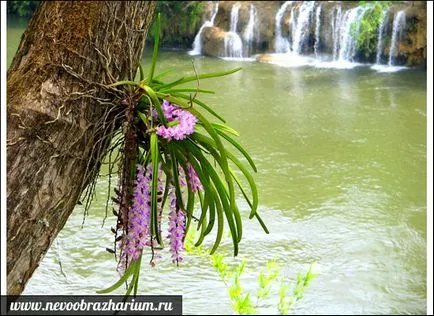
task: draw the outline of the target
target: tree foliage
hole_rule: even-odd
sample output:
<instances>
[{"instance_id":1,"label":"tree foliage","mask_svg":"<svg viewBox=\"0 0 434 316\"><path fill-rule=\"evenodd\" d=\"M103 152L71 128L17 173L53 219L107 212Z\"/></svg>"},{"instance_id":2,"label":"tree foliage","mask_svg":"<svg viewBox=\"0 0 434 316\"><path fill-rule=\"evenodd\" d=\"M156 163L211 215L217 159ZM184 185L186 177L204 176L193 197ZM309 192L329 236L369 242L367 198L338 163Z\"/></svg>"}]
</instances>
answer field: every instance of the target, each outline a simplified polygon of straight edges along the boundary
<instances>
[{"instance_id":1,"label":"tree foliage","mask_svg":"<svg viewBox=\"0 0 434 316\"><path fill-rule=\"evenodd\" d=\"M190 47L193 40L200 26L201 16L204 6L204 1L158 1L156 10L161 13L161 45L164 47L170 46L183 47ZM149 35L148 40L153 42L153 37ZM155 31L155 22L153 26L153 31Z\"/></svg>"},{"instance_id":2,"label":"tree foliage","mask_svg":"<svg viewBox=\"0 0 434 316\"><path fill-rule=\"evenodd\" d=\"M190 47L197 32L200 26L201 16L205 3L202 1L157 1L157 5L156 10L161 13L161 44L164 48L168 46L175 47ZM8 1L7 6L8 10L8 14L15 17L28 18L33 14L37 6L40 1ZM148 42L151 44L154 40L151 34L148 38ZM152 30L155 31L155 25L153 25Z\"/></svg>"},{"instance_id":3,"label":"tree foliage","mask_svg":"<svg viewBox=\"0 0 434 316\"><path fill-rule=\"evenodd\" d=\"M19 17L29 18L34 12L36 8L40 1L7 1L7 10L8 14L13 15Z\"/></svg>"},{"instance_id":4,"label":"tree foliage","mask_svg":"<svg viewBox=\"0 0 434 316\"><path fill-rule=\"evenodd\" d=\"M378 31L388 9L391 5L391 1L360 1L360 6L365 7L366 10L359 22L354 22L352 26L351 25L351 30L356 41L357 49L359 51L367 58L375 53L378 39Z\"/></svg>"}]
</instances>

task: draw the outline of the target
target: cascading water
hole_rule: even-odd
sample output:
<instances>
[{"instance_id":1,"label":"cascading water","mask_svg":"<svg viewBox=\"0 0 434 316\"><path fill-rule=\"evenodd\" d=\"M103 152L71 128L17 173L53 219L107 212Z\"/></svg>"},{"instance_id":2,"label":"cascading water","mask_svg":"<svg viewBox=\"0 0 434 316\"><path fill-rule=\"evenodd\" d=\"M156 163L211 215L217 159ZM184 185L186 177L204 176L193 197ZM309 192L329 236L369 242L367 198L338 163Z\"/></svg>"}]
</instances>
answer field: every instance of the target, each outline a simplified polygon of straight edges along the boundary
<instances>
[{"instance_id":1,"label":"cascading water","mask_svg":"<svg viewBox=\"0 0 434 316\"><path fill-rule=\"evenodd\" d=\"M250 52L252 44L255 38L256 33L255 35L256 16L257 14L255 6L252 3L250 6L250 11L248 23L245 30L243 34L243 38L244 40L247 44L247 56L249 52Z\"/></svg>"},{"instance_id":2,"label":"cascading water","mask_svg":"<svg viewBox=\"0 0 434 316\"><path fill-rule=\"evenodd\" d=\"M293 52L297 54L302 53L303 45L307 37L309 30L309 25L311 18L315 5L315 1L306 1L300 6L299 11L295 33L293 41Z\"/></svg>"},{"instance_id":3,"label":"cascading water","mask_svg":"<svg viewBox=\"0 0 434 316\"><path fill-rule=\"evenodd\" d=\"M339 62L347 61L346 62L350 61L351 62L355 53L356 46L356 42L354 37L354 33L358 34L360 27L360 20L368 8L356 7L345 12L340 29L340 37Z\"/></svg>"},{"instance_id":4,"label":"cascading water","mask_svg":"<svg viewBox=\"0 0 434 316\"><path fill-rule=\"evenodd\" d=\"M286 10L294 1L286 1L280 8L277 12L275 18L275 35L276 33L275 42L275 52L278 53L289 53L291 48L288 39L284 38L282 35L282 19L284 15Z\"/></svg>"},{"instance_id":5,"label":"cascading water","mask_svg":"<svg viewBox=\"0 0 434 316\"><path fill-rule=\"evenodd\" d=\"M204 22L204 23L200 28L196 36L195 37L193 44L193 49L188 53L191 55L200 55L202 50L202 46L201 37L203 30L207 27L211 27L214 25L214 21L216 16L218 12L219 5L218 0L215 4L214 9L210 18L210 20Z\"/></svg>"},{"instance_id":6,"label":"cascading water","mask_svg":"<svg viewBox=\"0 0 434 316\"><path fill-rule=\"evenodd\" d=\"M233 5L231 10L230 19L230 31L236 33L238 24L239 14L240 5L238 3L234 5Z\"/></svg>"},{"instance_id":7,"label":"cascading water","mask_svg":"<svg viewBox=\"0 0 434 316\"><path fill-rule=\"evenodd\" d=\"M398 42L402 34L402 32L405 26L405 13L402 9L402 11L397 12L394 18L393 24L392 35L390 50L388 66L394 66L394 64L399 51Z\"/></svg>"},{"instance_id":8,"label":"cascading water","mask_svg":"<svg viewBox=\"0 0 434 316\"><path fill-rule=\"evenodd\" d=\"M232 6L230 17L230 31L225 33L224 43L225 53L225 57L236 58L242 58L243 43L241 37L237 33L239 14L240 5L237 3Z\"/></svg>"},{"instance_id":9,"label":"cascading water","mask_svg":"<svg viewBox=\"0 0 434 316\"><path fill-rule=\"evenodd\" d=\"M296 13L295 7L294 6L291 10L291 38L292 44L294 41L295 33L297 24Z\"/></svg>"},{"instance_id":10,"label":"cascading water","mask_svg":"<svg viewBox=\"0 0 434 316\"><path fill-rule=\"evenodd\" d=\"M339 5L336 9L332 11L333 16L332 21L332 26L333 46L333 60L336 60L338 56L339 43L339 39L340 29L342 18L342 7Z\"/></svg>"},{"instance_id":11,"label":"cascading water","mask_svg":"<svg viewBox=\"0 0 434 316\"><path fill-rule=\"evenodd\" d=\"M383 53L384 39L384 34L388 19L388 12L383 12L383 16L382 21L379 27L378 36L377 46L376 59L376 64L381 64L381 57Z\"/></svg>"},{"instance_id":12,"label":"cascading water","mask_svg":"<svg viewBox=\"0 0 434 316\"><path fill-rule=\"evenodd\" d=\"M315 35L314 52L316 57L318 58L320 45L320 33L321 15L321 5L319 5L316 9L315 29Z\"/></svg>"},{"instance_id":13,"label":"cascading water","mask_svg":"<svg viewBox=\"0 0 434 316\"><path fill-rule=\"evenodd\" d=\"M236 58L242 58L243 43L240 37L237 33L233 32L226 32L224 40L225 53L225 57Z\"/></svg>"},{"instance_id":14,"label":"cascading water","mask_svg":"<svg viewBox=\"0 0 434 316\"><path fill-rule=\"evenodd\" d=\"M351 68L361 65L355 62L357 54L357 43L356 39L362 30L362 18L371 6L358 6L344 5L340 2L325 5L318 1L286 1L280 7L275 16L275 44L274 51L282 55L270 55L270 59L280 64L291 67L296 67L304 65L312 65L316 67L337 68ZM250 4L248 16L239 2L232 2L229 19L228 28L224 35L224 57L233 58L249 57L252 53L255 43L259 43L259 11L263 7ZM376 62L371 68L381 71L396 71L406 67L396 67L399 51L399 42L405 27L405 11L396 12L392 24L390 14L387 9L383 14L377 33ZM218 2L216 2L210 20L204 23L195 38L192 54L199 54L201 50L201 33L205 27L214 25L214 20L218 12ZM387 36L391 37L389 60L384 61L384 53ZM326 51L332 54L327 61ZM306 56L310 51L315 54ZM289 28L284 31L285 25Z\"/></svg>"}]
</instances>

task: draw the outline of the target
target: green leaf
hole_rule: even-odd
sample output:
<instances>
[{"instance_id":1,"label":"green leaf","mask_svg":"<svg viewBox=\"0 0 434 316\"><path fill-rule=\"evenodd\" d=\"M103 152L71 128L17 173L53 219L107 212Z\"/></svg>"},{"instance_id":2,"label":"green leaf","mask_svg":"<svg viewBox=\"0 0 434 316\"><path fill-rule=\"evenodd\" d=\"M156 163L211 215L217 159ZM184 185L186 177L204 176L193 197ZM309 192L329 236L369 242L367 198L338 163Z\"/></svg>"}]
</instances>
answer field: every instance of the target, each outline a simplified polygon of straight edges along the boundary
<instances>
[{"instance_id":1,"label":"green leaf","mask_svg":"<svg viewBox=\"0 0 434 316\"><path fill-rule=\"evenodd\" d=\"M190 226L193 214L194 202L194 193L191 188L190 181L187 180L187 173L188 175L187 169L185 165L183 165L184 173L186 175L187 185L187 203L186 207L187 221L186 225L185 230L188 231Z\"/></svg>"},{"instance_id":2,"label":"green leaf","mask_svg":"<svg viewBox=\"0 0 434 316\"><path fill-rule=\"evenodd\" d=\"M146 125L148 122L148 121L145 114L139 111L137 111L139 117Z\"/></svg>"},{"instance_id":3,"label":"green leaf","mask_svg":"<svg viewBox=\"0 0 434 316\"><path fill-rule=\"evenodd\" d=\"M109 293L115 290L125 283L128 279L131 274L135 271L135 266L137 265L137 261L133 260L132 260L121 278L115 283L111 286L105 289L96 291L97 294L104 294Z\"/></svg>"},{"instance_id":4,"label":"green leaf","mask_svg":"<svg viewBox=\"0 0 434 316\"><path fill-rule=\"evenodd\" d=\"M133 81L127 80L122 80L124 81L119 81L115 83L108 85L112 87L123 85L138 86L140 87L141 86L137 83Z\"/></svg>"},{"instance_id":5,"label":"green leaf","mask_svg":"<svg viewBox=\"0 0 434 316\"><path fill-rule=\"evenodd\" d=\"M164 77L170 73L174 71L174 69L171 69L167 70L155 76L154 77L153 81L155 82Z\"/></svg>"},{"instance_id":6,"label":"green leaf","mask_svg":"<svg viewBox=\"0 0 434 316\"><path fill-rule=\"evenodd\" d=\"M139 67L138 65L139 69L140 81L141 83L145 78L144 70L143 67L139 61Z\"/></svg>"},{"instance_id":7,"label":"green leaf","mask_svg":"<svg viewBox=\"0 0 434 316\"><path fill-rule=\"evenodd\" d=\"M157 242L161 245L161 236L160 231L158 225L158 211L157 198L158 184L159 158L159 154L158 139L156 133L152 133L150 137L150 147L152 163L152 174L151 197L151 232L152 236L156 236Z\"/></svg>"},{"instance_id":8,"label":"green leaf","mask_svg":"<svg viewBox=\"0 0 434 316\"><path fill-rule=\"evenodd\" d=\"M230 211L228 205L226 190L222 184L219 177L212 166L199 150L190 142L183 142L183 147L190 151L191 154L195 156L198 161L200 162L202 169L205 174L210 175L214 185L210 184L208 187L209 192L213 193L217 211L218 219L218 226L216 239L213 247L210 254L214 253L218 247L221 241L223 233L223 209L226 214ZM232 232L236 234L235 228L232 221L228 221L229 226ZM237 242L238 241L234 240L234 253L237 254L238 252L238 247ZM233 219L229 216L230 220Z\"/></svg>"},{"instance_id":9,"label":"green leaf","mask_svg":"<svg viewBox=\"0 0 434 316\"><path fill-rule=\"evenodd\" d=\"M127 291L125 295L125 300L131 293L134 288L136 293L136 291L138 282L138 280L140 272L141 261L142 255L140 255L137 261L137 263L133 273L133 277L131 282L128 287Z\"/></svg>"},{"instance_id":10,"label":"green leaf","mask_svg":"<svg viewBox=\"0 0 434 316\"><path fill-rule=\"evenodd\" d=\"M185 144L193 155L201 162L202 167L207 174L209 174L212 180L220 198L232 236L234 249L234 256L238 255L238 244L239 240L238 236L241 232L241 227L238 227L240 231L237 231L233 218L234 205L231 205L227 198L231 196L230 195L222 182L219 176L215 170L212 166L199 150L194 147L191 143L186 142ZM218 157L219 161L222 161L221 157ZM236 223L239 224L238 220Z\"/></svg>"},{"instance_id":11,"label":"green leaf","mask_svg":"<svg viewBox=\"0 0 434 316\"><path fill-rule=\"evenodd\" d=\"M152 88L148 86L143 86L143 88L147 94L148 94L151 99L154 106L158 114L160 120L166 127L167 121L164 115L160 102L156 94Z\"/></svg>"},{"instance_id":12,"label":"green leaf","mask_svg":"<svg viewBox=\"0 0 434 316\"><path fill-rule=\"evenodd\" d=\"M231 208L235 205L235 195L234 188L231 176L229 170L228 163L226 155L226 151L218 135L208 120L199 112L193 108L185 109L193 114L200 120L203 125L205 129L214 140L216 145L213 147L217 147L220 155L222 164L221 167L225 177L225 179L228 185ZM194 133L194 135L198 133Z\"/></svg>"},{"instance_id":13,"label":"green leaf","mask_svg":"<svg viewBox=\"0 0 434 316\"><path fill-rule=\"evenodd\" d=\"M148 81L150 83L152 83L154 73L158 54L160 35L160 13L158 13L156 21L156 29L154 35L154 45L152 58Z\"/></svg>"},{"instance_id":14,"label":"green leaf","mask_svg":"<svg viewBox=\"0 0 434 316\"><path fill-rule=\"evenodd\" d=\"M192 88L179 88L177 89L160 89L159 91L163 93L174 94L174 93L185 92L197 92L211 94L215 94L215 91L206 89Z\"/></svg>"},{"instance_id":15,"label":"green leaf","mask_svg":"<svg viewBox=\"0 0 434 316\"><path fill-rule=\"evenodd\" d=\"M269 231L264 222L257 212L256 211L255 216L259 222L262 228L265 232L267 234L269 234Z\"/></svg>"},{"instance_id":16,"label":"green leaf","mask_svg":"<svg viewBox=\"0 0 434 316\"><path fill-rule=\"evenodd\" d=\"M201 107L218 119L223 122L225 123L226 122L223 117L222 117L218 114L209 106L205 103L196 98L194 99L193 100L193 104L194 103ZM182 104L176 102L180 102L180 100L179 99L175 99L172 97L177 97L182 98L188 101L190 101L190 97L191 96L180 93L173 93L173 95L169 97L168 101L180 105ZM181 101L183 105L183 107L191 107L188 103Z\"/></svg>"},{"instance_id":17,"label":"green leaf","mask_svg":"<svg viewBox=\"0 0 434 316\"><path fill-rule=\"evenodd\" d=\"M224 149L226 156L235 163L235 164L240 170L243 173L249 184L252 192L252 196L253 200L251 212L249 216L250 219L254 217L258 206L258 193L256 185L253 178L249 172L242 164L233 154L228 151ZM205 146L209 151L216 146L214 140L208 137L196 132L191 137Z\"/></svg>"},{"instance_id":18,"label":"green leaf","mask_svg":"<svg viewBox=\"0 0 434 316\"><path fill-rule=\"evenodd\" d=\"M164 89L168 89L177 85L184 80L184 77L183 77L179 79L178 79L166 84L162 83L160 83L154 87L156 91L159 91Z\"/></svg>"},{"instance_id":19,"label":"green leaf","mask_svg":"<svg viewBox=\"0 0 434 316\"><path fill-rule=\"evenodd\" d=\"M181 191L181 189L179 181L179 174L177 157L174 150L173 143L169 142L167 145L171 158L171 164L172 170L173 184L175 189L175 193L178 205L181 209L184 209L183 199Z\"/></svg>"},{"instance_id":20,"label":"green leaf","mask_svg":"<svg viewBox=\"0 0 434 316\"><path fill-rule=\"evenodd\" d=\"M240 134L235 130L228 126L224 124L215 123L211 123L212 127L218 132L218 130L222 132L227 132L236 136L240 136Z\"/></svg>"},{"instance_id":21,"label":"green leaf","mask_svg":"<svg viewBox=\"0 0 434 316\"><path fill-rule=\"evenodd\" d=\"M216 72L204 74L186 77L178 84L182 84L193 81L197 81L199 79L206 79L220 77L232 74L237 72L241 70L243 68L239 67L228 71Z\"/></svg>"},{"instance_id":22,"label":"green leaf","mask_svg":"<svg viewBox=\"0 0 434 316\"><path fill-rule=\"evenodd\" d=\"M235 147L240 151L247 160L254 171L257 172L257 169L252 159L246 150L235 140L223 132L219 129L216 129L217 133L227 140L228 141Z\"/></svg>"}]
</instances>

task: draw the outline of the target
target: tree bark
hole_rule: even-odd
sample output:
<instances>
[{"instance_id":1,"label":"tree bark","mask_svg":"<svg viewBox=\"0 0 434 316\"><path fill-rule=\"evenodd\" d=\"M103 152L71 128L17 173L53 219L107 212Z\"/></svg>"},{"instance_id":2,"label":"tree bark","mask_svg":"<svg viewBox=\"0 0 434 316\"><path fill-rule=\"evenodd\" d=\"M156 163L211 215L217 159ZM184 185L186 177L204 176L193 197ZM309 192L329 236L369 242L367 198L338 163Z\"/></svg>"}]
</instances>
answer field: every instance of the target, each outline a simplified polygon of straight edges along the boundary
<instances>
[{"instance_id":1,"label":"tree bark","mask_svg":"<svg viewBox=\"0 0 434 316\"><path fill-rule=\"evenodd\" d=\"M45 253L71 213L85 187L92 185L99 169L101 154L107 149L115 128L119 126L123 108L121 101L126 93L107 85L120 80L133 79L143 50L147 31L152 21L155 7L155 1L110 1L56 2L47 1L40 4L23 35L20 45L7 74L7 266L7 289L9 295L19 295Z\"/></svg>"}]
</instances>

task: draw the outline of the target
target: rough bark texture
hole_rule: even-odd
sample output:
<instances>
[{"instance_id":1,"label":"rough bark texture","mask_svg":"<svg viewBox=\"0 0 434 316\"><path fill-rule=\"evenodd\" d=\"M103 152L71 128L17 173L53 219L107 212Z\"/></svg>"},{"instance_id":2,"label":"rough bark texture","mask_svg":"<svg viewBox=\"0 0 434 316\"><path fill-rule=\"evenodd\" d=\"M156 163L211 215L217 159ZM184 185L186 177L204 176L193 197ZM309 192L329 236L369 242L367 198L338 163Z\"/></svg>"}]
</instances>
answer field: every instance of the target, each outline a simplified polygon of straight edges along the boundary
<instances>
[{"instance_id":1,"label":"rough bark texture","mask_svg":"<svg viewBox=\"0 0 434 316\"><path fill-rule=\"evenodd\" d=\"M73 210L84 188L92 182L98 170L100 156L110 142L113 130L119 123L123 110L120 101L126 96L122 91L106 86L116 81L133 78L143 49L146 35L154 14L155 2L125 1L109 2L90 1L78 2L42 2L31 20L8 72L7 141L7 286L9 295L20 294L45 253Z\"/></svg>"}]
</instances>

